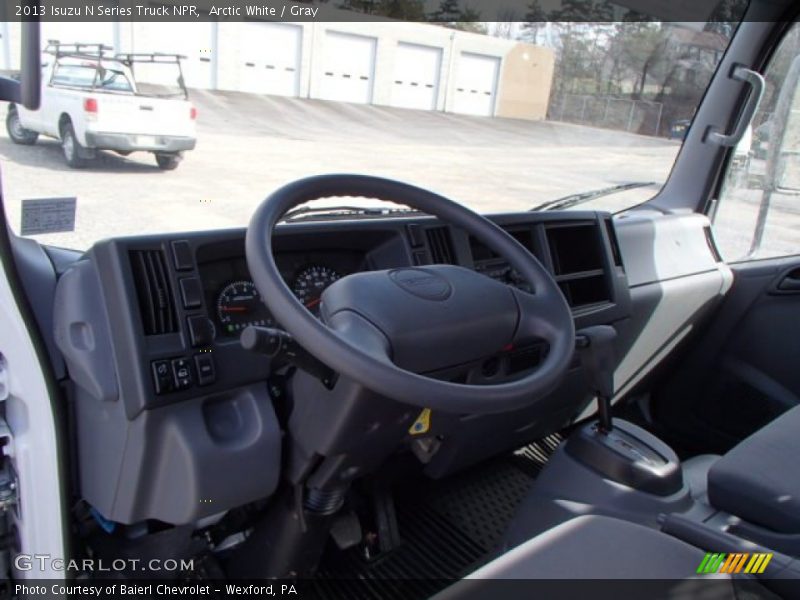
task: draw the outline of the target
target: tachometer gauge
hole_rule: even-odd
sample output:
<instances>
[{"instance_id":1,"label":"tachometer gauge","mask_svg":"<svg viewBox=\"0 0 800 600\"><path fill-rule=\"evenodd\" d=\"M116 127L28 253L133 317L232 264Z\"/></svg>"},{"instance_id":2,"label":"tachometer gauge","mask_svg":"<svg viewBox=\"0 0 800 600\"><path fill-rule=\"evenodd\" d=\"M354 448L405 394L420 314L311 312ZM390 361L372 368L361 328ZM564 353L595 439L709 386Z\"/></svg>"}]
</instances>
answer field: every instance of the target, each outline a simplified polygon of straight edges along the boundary
<instances>
[{"instance_id":1,"label":"tachometer gauge","mask_svg":"<svg viewBox=\"0 0 800 600\"><path fill-rule=\"evenodd\" d=\"M219 320L226 334L236 334L249 325L274 326L274 322L262 301L253 281L235 281L223 288L218 297L217 304L217 311Z\"/></svg>"},{"instance_id":2,"label":"tachometer gauge","mask_svg":"<svg viewBox=\"0 0 800 600\"><path fill-rule=\"evenodd\" d=\"M317 265L313 265L305 268L298 273L293 284L293 290L297 298L315 315L319 315L319 305L321 301L321 296L325 289L342 277L338 272L328 267Z\"/></svg>"}]
</instances>

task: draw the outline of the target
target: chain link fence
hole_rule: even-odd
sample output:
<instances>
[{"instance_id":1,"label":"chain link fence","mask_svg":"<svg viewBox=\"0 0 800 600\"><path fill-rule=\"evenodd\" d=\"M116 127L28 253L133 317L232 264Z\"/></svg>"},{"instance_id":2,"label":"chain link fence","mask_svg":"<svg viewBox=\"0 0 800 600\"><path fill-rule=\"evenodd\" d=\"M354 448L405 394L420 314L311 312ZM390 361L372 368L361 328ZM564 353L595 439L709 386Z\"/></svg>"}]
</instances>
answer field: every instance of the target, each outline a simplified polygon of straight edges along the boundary
<instances>
[{"instance_id":1,"label":"chain link fence","mask_svg":"<svg viewBox=\"0 0 800 600\"><path fill-rule=\"evenodd\" d=\"M548 113L549 119L631 132L653 136L664 136L669 134L669 124L664 123L664 103L642 100L634 100L610 96L583 95L577 94L565 94L551 102Z\"/></svg>"}]
</instances>

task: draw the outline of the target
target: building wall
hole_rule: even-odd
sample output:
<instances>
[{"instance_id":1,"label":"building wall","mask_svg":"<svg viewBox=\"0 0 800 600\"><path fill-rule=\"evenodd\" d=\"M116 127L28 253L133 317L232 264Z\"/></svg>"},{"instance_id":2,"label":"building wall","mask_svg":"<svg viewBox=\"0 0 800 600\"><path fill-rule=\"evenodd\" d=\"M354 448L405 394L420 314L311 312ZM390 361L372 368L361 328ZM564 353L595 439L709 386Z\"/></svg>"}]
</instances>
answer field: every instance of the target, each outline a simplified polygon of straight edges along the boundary
<instances>
[{"instance_id":1,"label":"building wall","mask_svg":"<svg viewBox=\"0 0 800 600\"><path fill-rule=\"evenodd\" d=\"M503 91L499 98L496 116L524 119L543 119L547 112L555 65L555 57L551 50L527 44L519 43L506 54L501 76L500 84Z\"/></svg>"},{"instance_id":2,"label":"building wall","mask_svg":"<svg viewBox=\"0 0 800 600\"><path fill-rule=\"evenodd\" d=\"M327 32L372 36L377 40L371 104L391 106L395 90L395 65L398 58L398 43L404 43L439 48L441 55L434 105L437 110L450 112L459 111L458 94L465 94L459 75L464 53L495 58L499 63L493 103L487 114L504 117L535 120L545 118L554 68L554 56L552 50L513 41L426 24L385 20L370 23L366 29L363 22L297 22L292 24L302 29L301 49L297 95L302 98L320 98L324 77ZM197 87L233 91L243 90L242 78L248 74L242 67L244 61L242 27L248 26L248 22L222 20L210 23L175 24L140 22L121 22L82 24L46 23L42 40L56 38L64 42L101 42L114 45L121 52L162 51L186 54L195 67L208 75ZM19 63L19 23L10 23L6 26L9 52L4 52L0 43L0 67L15 68ZM196 72L184 67L189 87L197 84ZM75 32L79 25L86 33L76 40ZM488 94L485 90L472 91L478 94ZM205 57L207 62L199 63L199 56Z\"/></svg>"}]
</instances>

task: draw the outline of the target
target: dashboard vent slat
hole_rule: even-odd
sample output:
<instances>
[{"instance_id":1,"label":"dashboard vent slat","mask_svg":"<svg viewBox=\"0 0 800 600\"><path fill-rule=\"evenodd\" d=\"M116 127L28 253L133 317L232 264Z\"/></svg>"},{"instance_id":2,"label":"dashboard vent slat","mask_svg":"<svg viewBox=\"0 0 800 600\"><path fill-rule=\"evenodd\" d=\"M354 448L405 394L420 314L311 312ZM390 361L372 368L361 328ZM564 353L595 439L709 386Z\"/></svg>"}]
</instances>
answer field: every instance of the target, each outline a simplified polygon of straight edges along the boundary
<instances>
[{"instance_id":1,"label":"dashboard vent slat","mask_svg":"<svg viewBox=\"0 0 800 600\"><path fill-rule=\"evenodd\" d=\"M426 236L431 255L432 264L456 264L452 242L448 228L444 227L434 227L426 230Z\"/></svg>"},{"instance_id":2,"label":"dashboard vent slat","mask_svg":"<svg viewBox=\"0 0 800 600\"><path fill-rule=\"evenodd\" d=\"M130 253L131 266L145 335L160 335L177 332L177 323L173 298L168 275L164 253L160 250L137 250Z\"/></svg>"}]
</instances>

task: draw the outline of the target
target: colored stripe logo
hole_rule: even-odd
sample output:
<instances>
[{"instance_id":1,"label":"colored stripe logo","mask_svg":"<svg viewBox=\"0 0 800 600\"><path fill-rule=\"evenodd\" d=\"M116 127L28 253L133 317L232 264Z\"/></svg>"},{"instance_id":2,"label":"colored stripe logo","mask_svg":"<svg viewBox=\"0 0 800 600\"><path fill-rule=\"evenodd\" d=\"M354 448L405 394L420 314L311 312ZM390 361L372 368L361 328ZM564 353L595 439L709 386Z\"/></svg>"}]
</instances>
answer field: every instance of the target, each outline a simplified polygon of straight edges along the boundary
<instances>
[{"instance_id":1,"label":"colored stripe logo","mask_svg":"<svg viewBox=\"0 0 800 600\"><path fill-rule=\"evenodd\" d=\"M697 574L714 574L718 573L729 574L743 573L752 574L763 574L767 566L773 557L773 553L733 553L729 554L721 553L707 553L696 570Z\"/></svg>"}]
</instances>

